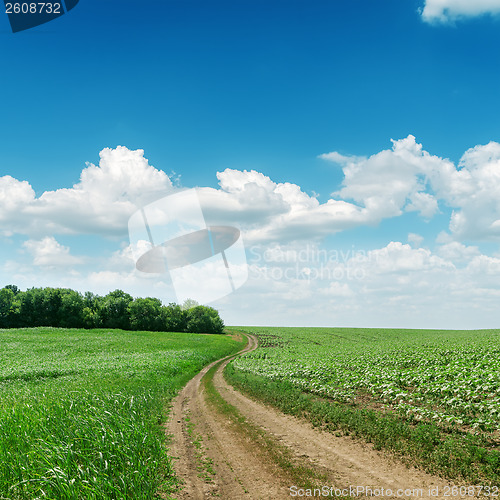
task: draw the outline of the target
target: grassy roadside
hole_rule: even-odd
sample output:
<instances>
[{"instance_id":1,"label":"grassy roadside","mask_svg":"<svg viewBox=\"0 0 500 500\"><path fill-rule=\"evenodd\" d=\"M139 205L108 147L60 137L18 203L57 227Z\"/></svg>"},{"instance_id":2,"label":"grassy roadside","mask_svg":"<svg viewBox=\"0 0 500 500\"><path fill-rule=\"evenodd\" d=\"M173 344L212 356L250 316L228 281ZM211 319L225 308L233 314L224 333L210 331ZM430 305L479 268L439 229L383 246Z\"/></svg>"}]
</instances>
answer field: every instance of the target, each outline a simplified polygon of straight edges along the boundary
<instances>
[{"instance_id":1,"label":"grassy roadside","mask_svg":"<svg viewBox=\"0 0 500 500\"><path fill-rule=\"evenodd\" d=\"M227 402L219 393L215 387L213 381L214 376L222 362L212 367L206 374L202 380L207 400L216 410L230 421L233 429L239 434L246 439L250 438L253 446L265 462L274 464L282 471L282 476L291 484L298 484L305 488L313 488L318 485L321 480L325 481L325 477L321 475L293 455L289 449L284 446L262 429L249 421L232 405Z\"/></svg>"},{"instance_id":2,"label":"grassy roadside","mask_svg":"<svg viewBox=\"0 0 500 500\"><path fill-rule=\"evenodd\" d=\"M356 408L351 405L332 402L304 392L289 383L281 381L272 381L261 376L239 371L230 364L226 368L224 374L227 381L236 388L254 398L270 404L287 414L308 418L313 424L335 433L360 437L374 444L375 448L389 450L395 453L409 464L421 466L430 473L464 481L469 484L500 485L500 449L483 436L458 431L446 432L433 423L409 422L394 414L380 414L373 410Z\"/></svg>"},{"instance_id":3,"label":"grassy roadside","mask_svg":"<svg viewBox=\"0 0 500 500\"><path fill-rule=\"evenodd\" d=\"M0 330L0 497L11 500L44 498L53 499L153 499L159 489L167 492L173 490L176 480L167 451L162 423L166 420L169 402L186 382L210 362L238 351L242 344L227 335L202 335L179 333L33 328L34 329Z\"/></svg>"}]
</instances>

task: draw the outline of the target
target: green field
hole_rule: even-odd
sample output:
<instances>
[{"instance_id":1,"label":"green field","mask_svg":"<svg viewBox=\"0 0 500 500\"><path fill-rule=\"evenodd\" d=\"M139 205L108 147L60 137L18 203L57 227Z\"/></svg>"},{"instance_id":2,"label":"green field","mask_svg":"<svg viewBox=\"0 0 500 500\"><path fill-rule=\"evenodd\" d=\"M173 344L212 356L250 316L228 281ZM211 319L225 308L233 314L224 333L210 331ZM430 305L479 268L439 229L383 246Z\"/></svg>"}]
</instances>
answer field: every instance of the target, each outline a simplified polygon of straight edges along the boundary
<instances>
[{"instance_id":1,"label":"green field","mask_svg":"<svg viewBox=\"0 0 500 500\"><path fill-rule=\"evenodd\" d=\"M227 336L152 332L133 332L117 330L85 330L50 328L0 330L0 498L17 499L47 498L52 499L153 498L160 487L166 492L174 486L175 480L166 450L165 437L161 425L166 419L166 406L179 389L206 364L239 349L241 345Z\"/></svg>"},{"instance_id":2,"label":"green field","mask_svg":"<svg viewBox=\"0 0 500 500\"><path fill-rule=\"evenodd\" d=\"M469 481L500 482L500 330L454 331L324 328L250 328L240 327L241 331L257 334L260 348L235 360L227 371L228 381L290 413L304 415L335 432L358 435L374 443L377 448L391 449L434 472Z\"/></svg>"}]
</instances>

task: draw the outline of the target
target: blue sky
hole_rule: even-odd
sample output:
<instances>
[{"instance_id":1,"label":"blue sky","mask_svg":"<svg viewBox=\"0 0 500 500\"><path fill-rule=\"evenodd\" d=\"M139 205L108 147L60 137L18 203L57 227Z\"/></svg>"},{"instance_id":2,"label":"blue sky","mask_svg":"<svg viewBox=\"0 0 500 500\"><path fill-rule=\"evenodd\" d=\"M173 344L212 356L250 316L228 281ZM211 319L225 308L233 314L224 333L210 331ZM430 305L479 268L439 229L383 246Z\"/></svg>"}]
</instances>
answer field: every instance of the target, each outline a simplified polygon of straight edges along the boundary
<instances>
[{"instance_id":1,"label":"blue sky","mask_svg":"<svg viewBox=\"0 0 500 500\"><path fill-rule=\"evenodd\" d=\"M362 279L273 279L255 271L241 289L215 304L229 323L365 326L497 327L496 300L500 292L494 278L500 271L496 220L500 220L500 207L495 204L500 157L499 22L500 1L479 0L470 6L459 0L426 0L233 1L145 0L141 2L82 0L71 12L43 26L12 34L5 14L0 17L2 79L0 193L1 282L29 286L59 285L101 292L123 287L135 295L150 294L151 277L143 282L127 252L127 219L136 200L125 187L140 186L155 199L180 187L205 189L209 214L227 203L227 221L241 228L247 249L299 252L301 248L357 250L366 256ZM105 185L118 177L123 181L126 200L118 192L107 198ZM154 290L165 302L174 297L168 278ZM89 163L105 173L92 170L92 183L79 180ZM159 182L140 157L166 175ZM124 161L137 162L137 169L123 171ZM256 203L268 216L254 214ZM99 164L102 150L108 167ZM470 148L477 148L461 162L462 157ZM276 263L252 263L272 268Z\"/></svg>"}]
</instances>

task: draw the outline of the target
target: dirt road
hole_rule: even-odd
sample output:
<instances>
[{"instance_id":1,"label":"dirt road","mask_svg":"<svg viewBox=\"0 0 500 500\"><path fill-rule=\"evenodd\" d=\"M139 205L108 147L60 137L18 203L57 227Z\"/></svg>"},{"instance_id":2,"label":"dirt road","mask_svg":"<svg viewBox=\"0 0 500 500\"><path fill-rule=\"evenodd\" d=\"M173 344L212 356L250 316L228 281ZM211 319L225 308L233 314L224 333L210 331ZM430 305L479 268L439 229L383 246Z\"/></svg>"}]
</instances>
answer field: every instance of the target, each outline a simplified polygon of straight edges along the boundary
<instances>
[{"instance_id":1,"label":"dirt road","mask_svg":"<svg viewBox=\"0 0 500 500\"><path fill-rule=\"evenodd\" d=\"M231 500L246 499L283 499L308 496L303 485L290 483L290 476L269 457L261 452L249 436L233 425L230 418L208 403L202 378L216 361L192 379L174 401L170 420L167 426L167 433L174 435L170 455L176 457L174 465L177 475L184 481L184 487L175 498L195 500L214 497ZM234 356L226 359L218 368L213 379L214 387L229 404L235 407L247 420L265 431L270 438L291 451L293 456L323 477L317 486L325 497L326 489L343 493L346 497L359 498L370 497L369 487L373 492L371 498L445 498L446 489L451 483L418 470L409 468L381 452L375 451L371 445L345 437L338 437L316 429L308 422L287 416L272 408L250 399L235 390L225 382L221 371ZM242 353L257 348L257 339L249 335L249 343ZM316 491L316 498L322 497Z\"/></svg>"}]
</instances>

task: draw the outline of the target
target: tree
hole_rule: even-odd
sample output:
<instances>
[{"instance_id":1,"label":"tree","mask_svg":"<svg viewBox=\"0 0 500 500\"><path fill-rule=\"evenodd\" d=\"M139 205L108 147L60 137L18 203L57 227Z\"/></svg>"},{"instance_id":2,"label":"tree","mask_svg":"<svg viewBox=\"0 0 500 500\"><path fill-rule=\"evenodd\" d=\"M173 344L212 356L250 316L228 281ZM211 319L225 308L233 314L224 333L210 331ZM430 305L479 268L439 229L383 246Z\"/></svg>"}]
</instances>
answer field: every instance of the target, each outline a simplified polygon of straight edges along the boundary
<instances>
[{"instance_id":1,"label":"tree","mask_svg":"<svg viewBox=\"0 0 500 500\"><path fill-rule=\"evenodd\" d=\"M0 328L6 328L10 327L13 319L15 295L13 291L6 287L0 290Z\"/></svg>"},{"instance_id":2,"label":"tree","mask_svg":"<svg viewBox=\"0 0 500 500\"><path fill-rule=\"evenodd\" d=\"M62 296L63 294L61 289L48 288L40 289L41 299L41 309L39 313L41 320L41 324L44 326L59 326L61 318L60 312L62 307Z\"/></svg>"},{"instance_id":3,"label":"tree","mask_svg":"<svg viewBox=\"0 0 500 500\"><path fill-rule=\"evenodd\" d=\"M224 324L217 311L211 307L203 306L197 306L187 311L187 316L186 329L188 332L199 333L222 334L224 329Z\"/></svg>"},{"instance_id":4,"label":"tree","mask_svg":"<svg viewBox=\"0 0 500 500\"><path fill-rule=\"evenodd\" d=\"M184 302L181 306L181 309L185 311L197 306L200 305L196 300L188 298Z\"/></svg>"},{"instance_id":5,"label":"tree","mask_svg":"<svg viewBox=\"0 0 500 500\"><path fill-rule=\"evenodd\" d=\"M182 310L180 306L174 303L171 303L167 306L162 306L161 313L162 323L164 331L175 332L184 332L186 329L186 312Z\"/></svg>"},{"instance_id":6,"label":"tree","mask_svg":"<svg viewBox=\"0 0 500 500\"><path fill-rule=\"evenodd\" d=\"M103 297L87 292L83 295L75 290L62 288L31 288L24 292L14 285L8 285L0 290L0 328L49 326L68 328L97 328L101 327L153 331L193 332L223 334L224 323L215 309L199 305L193 300L189 299L185 301L182 307L172 302L164 307L159 299L150 297L133 299L131 295L121 290L116 290Z\"/></svg>"},{"instance_id":7,"label":"tree","mask_svg":"<svg viewBox=\"0 0 500 500\"><path fill-rule=\"evenodd\" d=\"M118 328L126 330L130 328L130 319L128 310L128 306L133 300L132 296L120 290L116 290L106 295L102 303L102 307L100 311L100 315L102 319L102 326L108 328Z\"/></svg>"},{"instance_id":8,"label":"tree","mask_svg":"<svg viewBox=\"0 0 500 500\"><path fill-rule=\"evenodd\" d=\"M130 323L131 329L135 330L158 331L163 329L161 312L162 306L160 299L150 298L137 298L127 306L128 312L130 319Z\"/></svg>"},{"instance_id":9,"label":"tree","mask_svg":"<svg viewBox=\"0 0 500 500\"><path fill-rule=\"evenodd\" d=\"M83 303L82 318L84 328L98 328L102 326L102 320L101 313L103 298L91 292L85 292L83 299Z\"/></svg>"},{"instance_id":10,"label":"tree","mask_svg":"<svg viewBox=\"0 0 500 500\"><path fill-rule=\"evenodd\" d=\"M40 301L37 293L37 289L32 288L27 290L21 295L20 308L20 326L29 327L40 326L39 323L38 310L41 308L38 306Z\"/></svg>"},{"instance_id":11,"label":"tree","mask_svg":"<svg viewBox=\"0 0 500 500\"><path fill-rule=\"evenodd\" d=\"M83 297L79 292L69 289L60 289L61 297L61 303L58 314L58 322L57 326L69 328L81 328L84 326L83 315Z\"/></svg>"},{"instance_id":12,"label":"tree","mask_svg":"<svg viewBox=\"0 0 500 500\"><path fill-rule=\"evenodd\" d=\"M3 288L8 289L9 289L15 294L13 295L17 295L20 291L20 289L15 285L7 285Z\"/></svg>"}]
</instances>

